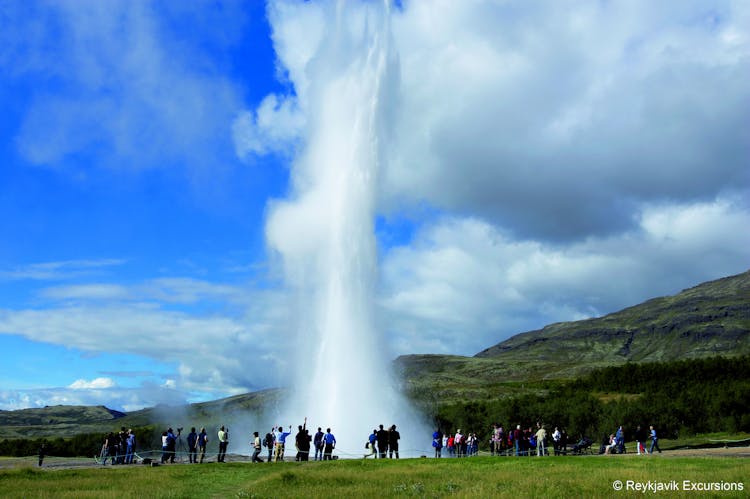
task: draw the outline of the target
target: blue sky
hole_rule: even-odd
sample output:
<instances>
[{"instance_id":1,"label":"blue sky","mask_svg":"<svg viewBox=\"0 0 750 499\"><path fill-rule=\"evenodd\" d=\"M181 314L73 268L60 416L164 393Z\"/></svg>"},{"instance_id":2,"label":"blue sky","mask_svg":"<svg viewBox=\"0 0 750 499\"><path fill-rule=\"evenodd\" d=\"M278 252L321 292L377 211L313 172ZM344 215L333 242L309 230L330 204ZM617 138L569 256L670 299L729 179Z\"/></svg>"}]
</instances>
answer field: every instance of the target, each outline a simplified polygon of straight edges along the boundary
<instances>
[{"instance_id":1,"label":"blue sky","mask_svg":"<svg viewBox=\"0 0 750 499\"><path fill-rule=\"evenodd\" d=\"M331 76L323 69L345 63L326 41L335 19L357 28L362 17L383 7L379 2L225 2L110 1L4 2L0 8L0 341L5 360L0 368L0 410L65 403L100 404L127 411L164 402L203 400L283 384L289 362L277 344L294 341L291 311L277 256L266 242L267 216L274 201L294 195L294 184L303 175L296 160L316 137L314 114ZM387 157L376 185L379 280L377 286L378 325L392 356L409 353L473 354L511 335L555 322L599 315L749 268L750 92L750 10L745 2L533 2L402 2L389 12L398 64L385 105Z\"/></svg>"}]
</instances>

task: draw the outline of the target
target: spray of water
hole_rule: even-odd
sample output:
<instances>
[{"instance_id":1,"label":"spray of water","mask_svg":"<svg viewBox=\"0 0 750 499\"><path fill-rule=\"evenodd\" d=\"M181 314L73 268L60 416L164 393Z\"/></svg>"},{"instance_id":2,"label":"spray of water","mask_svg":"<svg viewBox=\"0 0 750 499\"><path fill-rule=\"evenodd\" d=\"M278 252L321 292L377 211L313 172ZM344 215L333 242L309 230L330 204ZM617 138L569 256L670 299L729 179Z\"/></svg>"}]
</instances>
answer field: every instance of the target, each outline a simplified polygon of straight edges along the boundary
<instances>
[{"instance_id":1,"label":"spray of water","mask_svg":"<svg viewBox=\"0 0 750 499\"><path fill-rule=\"evenodd\" d=\"M334 22L327 29L318 51L305 69L310 83L305 96L308 119L308 140L293 166L293 192L290 199L272 204L267 224L268 244L282 255L287 283L297 292L292 309L299 333L296 344L279 345L281 355L296 353L296 382L285 413L296 422L306 415L312 427L331 428L338 441L338 453L343 457L362 455L365 439L378 424L399 426L402 454L414 453L430 441L429 435L405 400L394 389L387 352L376 325L373 308L377 275L377 260L374 221L378 176L386 159L388 111L397 103L398 57L391 45L389 2L348 11L347 1L338 3Z\"/></svg>"}]
</instances>

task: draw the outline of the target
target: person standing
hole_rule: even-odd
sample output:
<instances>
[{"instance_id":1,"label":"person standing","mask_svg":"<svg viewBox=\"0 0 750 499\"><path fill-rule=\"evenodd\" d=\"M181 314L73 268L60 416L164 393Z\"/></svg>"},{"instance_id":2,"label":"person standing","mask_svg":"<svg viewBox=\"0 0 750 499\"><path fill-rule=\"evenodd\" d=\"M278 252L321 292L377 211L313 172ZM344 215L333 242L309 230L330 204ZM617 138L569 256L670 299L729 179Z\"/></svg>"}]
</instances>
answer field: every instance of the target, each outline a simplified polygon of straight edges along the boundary
<instances>
[{"instance_id":1,"label":"person standing","mask_svg":"<svg viewBox=\"0 0 750 499\"><path fill-rule=\"evenodd\" d=\"M297 451L297 453L295 457L295 461L303 461L308 460L303 457L308 455L309 451L309 442L306 427L306 416L304 419L303 425L298 425L298 432L295 437L295 444Z\"/></svg>"},{"instance_id":2,"label":"person standing","mask_svg":"<svg viewBox=\"0 0 750 499\"><path fill-rule=\"evenodd\" d=\"M448 451L448 455L451 457L455 457L455 437L452 435L450 435L447 440L446 447Z\"/></svg>"},{"instance_id":3,"label":"person standing","mask_svg":"<svg viewBox=\"0 0 750 499\"><path fill-rule=\"evenodd\" d=\"M255 431L253 434L253 439L251 443L253 448L253 452L252 461L253 463L258 462L264 462L259 456L262 450L261 439L259 436L259 432Z\"/></svg>"},{"instance_id":4,"label":"person standing","mask_svg":"<svg viewBox=\"0 0 750 499\"><path fill-rule=\"evenodd\" d=\"M199 463L203 463L205 457L208 439L207 434L205 427L203 427L198 435L197 443L200 454L200 458Z\"/></svg>"},{"instance_id":5,"label":"person standing","mask_svg":"<svg viewBox=\"0 0 750 499\"><path fill-rule=\"evenodd\" d=\"M307 429L303 427L302 433L303 433L302 437L300 441L300 461L309 461L309 456L312 438Z\"/></svg>"},{"instance_id":6,"label":"person standing","mask_svg":"<svg viewBox=\"0 0 750 499\"><path fill-rule=\"evenodd\" d=\"M388 431L384 430L383 424L379 424L379 429L377 433L378 457L382 459L386 458L387 451L388 447L388 439L389 441Z\"/></svg>"},{"instance_id":7,"label":"person standing","mask_svg":"<svg viewBox=\"0 0 750 499\"><path fill-rule=\"evenodd\" d=\"M332 460L332 453L335 448L336 442L335 436L331 433L331 429L327 427L326 433L324 436L324 455L323 460Z\"/></svg>"},{"instance_id":8,"label":"person standing","mask_svg":"<svg viewBox=\"0 0 750 499\"><path fill-rule=\"evenodd\" d=\"M658 439L656 431L653 425L651 425L650 428L650 437L652 441L649 452L651 454L653 454L653 450L656 449L660 453L662 452L658 444Z\"/></svg>"},{"instance_id":9,"label":"person standing","mask_svg":"<svg viewBox=\"0 0 750 499\"><path fill-rule=\"evenodd\" d=\"M323 444L324 434L319 426L314 436L313 440L313 444L315 448L315 454L314 459L317 461L322 460L323 456L324 442Z\"/></svg>"},{"instance_id":10,"label":"person standing","mask_svg":"<svg viewBox=\"0 0 750 499\"><path fill-rule=\"evenodd\" d=\"M165 464L168 459L168 435L166 431L162 433L161 441L162 439L162 449L161 464Z\"/></svg>"},{"instance_id":11,"label":"person standing","mask_svg":"<svg viewBox=\"0 0 750 499\"><path fill-rule=\"evenodd\" d=\"M513 432L513 436L515 452L516 457L521 455L521 442L523 437L523 433L519 424Z\"/></svg>"},{"instance_id":12,"label":"person standing","mask_svg":"<svg viewBox=\"0 0 750 499\"><path fill-rule=\"evenodd\" d=\"M547 434L545 428L540 425L536 433L537 449L537 456L540 457L545 455L545 442Z\"/></svg>"},{"instance_id":13,"label":"person standing","mask_svg":"<svg viewBox=\"0 0 750 499\"><path fill-rule=\"evenodd\" d=\"M42 467L44 456L45 458L46 450L46 444L42 443L40 446L38 454L38 467Z\"/></svg>"},{"instance_id":14,"label":"person standing","mask_svg":"<svg viewBox=\"0 0 750 499\"><path fill-rule=\"evenodd\" d=\"M272 462L273 450L275 446L275 428L273 428L272 431L267 433L264 438L263 443L264 446L267 447L268 455L267 462Z\"/></svg>"},{"instance_id":15,"label":"person standing","mask_svg":"<svg viewBox=\"0 0 750 499\"><path fill-rule=\"evenodd\" d=\"M560 432L558 427L555 427L554 431L553 431L552 435L554 454L556 456L560 455L560 448L561 432Z\"/></svg>"},{"instance_id":16,"label":"person standing","mask_svg":"<svg viewBox=\"0 0 750 499\"><path fill-rule=\"evenodd\" d=\"M280 459L283 463L284 458L285 442L286 438L291 434L291 426L290 424L288 433L283 431L283 427L279 426L278 428L278 432L276 436L276 441L274 457L274 462L278 462Z\"/></svg>"},{"instance_id":17,"label":"person standing","mask_svg":"<svg viewBox=\"0 0 750 499\"><path fill-rule=\"evenodd\" d=\"M443 445L443 435L439 428L433 433L433 440L432 445L435 450L435 458L441 458L441 453Z\"/></svg>"},{"instance_id":18,"label":"person standing","mask_svg":"<svg viewBox=\"0 0 750 499\"><path fill-rule=\"evenodd\" d=\"M191 427L191 430L187 437L187 441L189 458L189 463L193 464L197 462L197 447L198 437L195 427Z\"/></svg>"},{"instance_id":19,"label":"person standing","mask_svg":"<svg viewBox=\"0 0 750 499\"><path fill-rule=\"evenodd\" d=\"M219 430L217 436L218 437L219 449L217 457L217 462L225 462L226 453L228 446L228 433L225 429L225 426L222 425Z\"/></svg>"},{"instance_id":20,"label":"person standing","mask_svg":"<svg viewBox=\"0 0 750 499\"><path fill-rule=\"evenodd\" d=\"M170 427L167 431L167 453L170 464L174 464L175 460L176 448L176 437L172 428Z\"/></svg>"},{"instance_id":21,"label":"person standing","mask_svg":"<svg viewBox=\"0 0 750 499\"><path fill-rule=\"evenodd\" d=\"M129 429L127 438L126 443L126 457L125 464L132 464L136 446L136 439L135 434L132 429Z\"/></svg>"},{"instance_id":22,"label":"person standing","mask_svg":"<svg viewBox=\"0 0 750 499\"><path fill-rule=\"evenodd\" d=\"M397 430L395 424L391 426L389 433L388 431L389 437L388 443L389 449L389 458L393 459L394 453L396 459L399 459L399 446L400 434Z\"/></svg>"},{"instance_id":23,"label":"person standing","mask_svg":"<svg viewBox=\"0 0 750 499\"><path fill-rule=\"evenodd\" d=\"M464 437L462 433L461 434L461 429L459 428L454 436L454 446L457 452L458 458L463 457L463 441Z\"/></svg>"},{"instance_id":24,"label":"person standing","mask_svg":"<svg viewBox=\"0 0 750 499\"><path fill-rule=\"evenodd\" d=\"M646 451L645 447L646 435L644 430L641 425L638 425L635 434L637 453L637 455L645 455Z\"/></svg>"}]
</instances>

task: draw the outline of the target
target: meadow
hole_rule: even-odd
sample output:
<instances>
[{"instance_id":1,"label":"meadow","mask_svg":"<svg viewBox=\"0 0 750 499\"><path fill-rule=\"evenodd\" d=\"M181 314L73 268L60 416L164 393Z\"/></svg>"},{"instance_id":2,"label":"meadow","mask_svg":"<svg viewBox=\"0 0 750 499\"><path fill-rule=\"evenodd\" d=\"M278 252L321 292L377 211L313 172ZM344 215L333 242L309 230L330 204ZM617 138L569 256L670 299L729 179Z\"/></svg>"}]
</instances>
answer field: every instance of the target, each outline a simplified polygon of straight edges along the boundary
<instances>
[{"instance_id":1,"label":"meadow","mask_svg":"<svg viewBox=\"0 0 750 499\"><path fill-rule=\"evenodd\" d=\"M479 457L460 459L344 460L324 462L256 464L241 462L221 464L146 466L142 465L67 469L38 468L20 463L0 471L0 493L3 497L138 498L214 497L259 498L284 497L543 497L608 497L643 495L643 491L635 491L636 483L648 484L641 487L679 487L677 491L658 492L658 496L746 497L750 486L750 461L742 457L693 456L683 457L666 452L659 455L529 457ZM743 491L683 491L686 479L693 484L742 484ZM616 491L618 479L624 490Z\"/></svg>"}]
</instances>

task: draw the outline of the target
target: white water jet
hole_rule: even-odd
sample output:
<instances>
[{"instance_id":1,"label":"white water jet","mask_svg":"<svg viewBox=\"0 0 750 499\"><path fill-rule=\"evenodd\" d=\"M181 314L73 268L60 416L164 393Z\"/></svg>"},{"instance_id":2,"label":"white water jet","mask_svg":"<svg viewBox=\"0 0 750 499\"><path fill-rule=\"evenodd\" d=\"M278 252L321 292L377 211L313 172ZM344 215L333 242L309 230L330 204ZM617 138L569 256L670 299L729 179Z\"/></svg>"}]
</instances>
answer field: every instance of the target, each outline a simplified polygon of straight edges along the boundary
<instances>
[{"instance_id":1,"label":"white water jet","mask_svg":"<svg viewBox=\"0 0 750 499\"><path fill-rule=\"evenodd\" d=\"M429 447L430 435L409 405L398 393L391 378L391 363L373 315L377 280L377 247L374 224L378 176L386 159L388 111L397 104L398 58L392 47L389 4L351 7L349 2L340 2L315 54L304 68L309 85L299 95L307 114L307 140L292 169L293 192L289 199L271 205L267 227L268 244L282 255L286 281L296 294L292 310L299 331L297 343L280 346L280 355L296 353L294 390L282 415L296 425L307 415L311 434L318 426L331 428L338 441L337 452L343 458L363 455L365 440L376 426L396 424L401 434L401 455L414 455Z\"/></svg>"}]
</instances>

